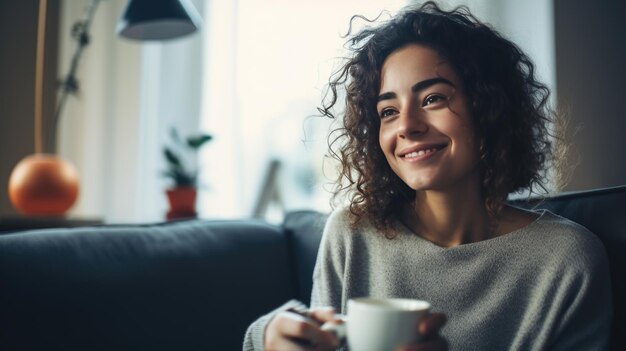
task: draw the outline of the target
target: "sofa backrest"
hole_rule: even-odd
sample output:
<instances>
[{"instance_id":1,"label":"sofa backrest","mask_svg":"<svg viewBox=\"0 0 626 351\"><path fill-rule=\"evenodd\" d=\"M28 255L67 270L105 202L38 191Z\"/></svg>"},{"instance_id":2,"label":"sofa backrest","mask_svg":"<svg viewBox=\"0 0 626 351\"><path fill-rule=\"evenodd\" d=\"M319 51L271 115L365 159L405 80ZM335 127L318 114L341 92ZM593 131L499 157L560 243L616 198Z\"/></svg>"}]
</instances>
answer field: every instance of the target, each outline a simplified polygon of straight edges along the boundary
<instances>
[{"instance_id":1,"label":"sofa backrest","mask_svg":"<svg viewBox=\"0 0 626 351\"><path fill-rule=\"evenodd\" d=\"M240 350L244 332L252 321L295 296L288 259L288 246L281 228L258 221L204 221L196 220L149 226L109 226L90 228L44 230L0 236L0 350Z\"/></svg>"},{"instance_id":2,"label":"sofa backrest","mask_svg":"<svg viewBox=\"0 0 626 351\"><path fill-rule=\"evenodd\" d=\"M626 186L612 188L568 193L547 198L540 201L536 199L524 199L511 201L513 205L529 208L547 209L557 214L570 219L584 226L600 238L607 251L611 272L614 312L612 330L612 350L626 350L626 305L623 297L626 297ZM323 226L326 216L313 211L299 211L288 214L284 224L290 234L292 249L294 253L294 264L298 277L298 290L299 298L309 303L312 283L311 277L320 240Z\"/></svg>"}]
</instances>

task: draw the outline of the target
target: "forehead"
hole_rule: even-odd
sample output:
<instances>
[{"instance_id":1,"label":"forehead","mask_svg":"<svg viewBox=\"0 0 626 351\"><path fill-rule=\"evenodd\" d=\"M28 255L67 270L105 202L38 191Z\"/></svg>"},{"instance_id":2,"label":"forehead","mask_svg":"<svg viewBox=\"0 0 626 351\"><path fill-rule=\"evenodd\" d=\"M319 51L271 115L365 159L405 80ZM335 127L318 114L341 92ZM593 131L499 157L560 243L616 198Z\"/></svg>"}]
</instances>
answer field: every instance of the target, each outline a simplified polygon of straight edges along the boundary
<instances>
[{"instance_id":1,"label":"forehead","mask_svg":"<svg viewBox=\"0 0 626 351\"><path fill-rule=\"evenodd\" d=\"M437 77L443 77L460 86L460 79L450 64L434 49L418 44L409 44L393 51L385 60L381 69L380 86L380 92L394 91L400 89L408 84L411 86L420 81Z\"/></svg>"}]
</instances>

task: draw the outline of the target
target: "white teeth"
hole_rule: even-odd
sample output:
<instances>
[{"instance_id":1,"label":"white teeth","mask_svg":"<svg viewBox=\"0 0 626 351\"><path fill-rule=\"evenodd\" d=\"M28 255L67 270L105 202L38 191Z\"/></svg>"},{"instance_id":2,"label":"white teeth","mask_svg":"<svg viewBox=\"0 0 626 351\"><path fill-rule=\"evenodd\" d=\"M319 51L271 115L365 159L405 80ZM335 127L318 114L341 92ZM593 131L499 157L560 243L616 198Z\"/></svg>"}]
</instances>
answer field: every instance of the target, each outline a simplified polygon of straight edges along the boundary
<instances>
[{"instance_id":1,"label":"white teeth","mask_svg":"<svg viewBox=\"0 0 626 351\"><path fill-rule=\"evenodd\" d=\"M438 150L435 148L431 148L433 149L428 149L420 150L416 152L412 152L405 155L406 158L410 158L422 156L428 153L436 152Z\"/></svg>"}]
</instances>

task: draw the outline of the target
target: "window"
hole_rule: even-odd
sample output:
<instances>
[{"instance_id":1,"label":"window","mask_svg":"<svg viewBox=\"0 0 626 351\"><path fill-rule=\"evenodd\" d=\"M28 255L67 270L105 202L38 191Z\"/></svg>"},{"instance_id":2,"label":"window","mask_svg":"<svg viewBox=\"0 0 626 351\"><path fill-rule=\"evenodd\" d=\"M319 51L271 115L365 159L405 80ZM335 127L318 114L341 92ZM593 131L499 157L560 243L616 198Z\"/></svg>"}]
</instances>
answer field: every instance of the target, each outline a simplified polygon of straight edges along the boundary
<instances>
[{"instance_id":1,"label":"window","mask_svg":"<svg viewBox=\"0 0 626 351\"><path fill-rule=\"evenodd\" d=\"M324 211L329 210L328 173L330 166L323 164L327 148L326 138L331 120L315 116L329 76L338 62L345 39L340 37L348 31L351 16L358 13L374 19L384 8L392 14L406 4L404 0L367 2L355 0L306 2L282 0L240 0L232 2L212 2L207 9L205 20L207 26L206 47L205 92L202 128L216 137L201 156L202 180L209 188L200 195L200 214L206 217L246 217L252 215L265 186L273 160L280 163L275 180L277 195L286 209L311 208Z\"/></svg>"}]
</instances>

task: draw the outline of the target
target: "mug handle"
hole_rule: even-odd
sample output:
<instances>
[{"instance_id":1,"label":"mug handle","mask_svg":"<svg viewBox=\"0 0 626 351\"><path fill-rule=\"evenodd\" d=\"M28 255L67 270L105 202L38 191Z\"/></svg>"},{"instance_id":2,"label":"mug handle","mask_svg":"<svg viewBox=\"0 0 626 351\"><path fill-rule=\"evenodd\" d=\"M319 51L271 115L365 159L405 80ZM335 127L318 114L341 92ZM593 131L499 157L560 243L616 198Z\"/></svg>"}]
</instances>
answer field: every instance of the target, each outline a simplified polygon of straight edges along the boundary
<instances>
[{"instance_id":1,"label":"mug handle","mask_svg":"<svg viewBox=\"0 0 626 351\"><path fill-rule=\"evenodd\" d=\"M345 315L337 314L336 318L342 322L340 323L328 322L324 323L321 327L322 330L331 332L339 339L342 344L345 343L347 336L347 325L348 319Z\"/></svg>"}]
</instances>

